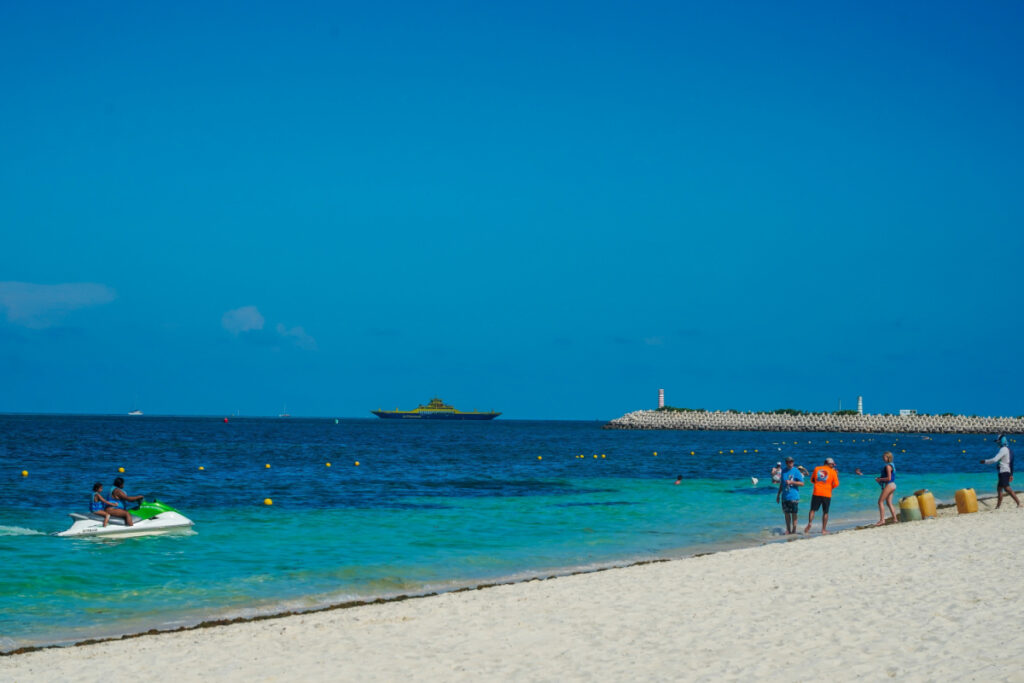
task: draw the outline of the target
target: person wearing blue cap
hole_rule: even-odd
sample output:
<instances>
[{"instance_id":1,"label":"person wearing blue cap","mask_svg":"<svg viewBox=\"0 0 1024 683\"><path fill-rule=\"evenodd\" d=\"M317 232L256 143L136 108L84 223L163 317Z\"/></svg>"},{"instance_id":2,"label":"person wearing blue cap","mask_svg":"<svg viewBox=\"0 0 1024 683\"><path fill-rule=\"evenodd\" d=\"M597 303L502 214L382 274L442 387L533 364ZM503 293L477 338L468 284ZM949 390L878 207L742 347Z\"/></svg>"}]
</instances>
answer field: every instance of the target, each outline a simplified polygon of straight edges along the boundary
<instances>
[{"instance_id":1,"label":"person wearing blue cap","mask_svg":"<svg viewBox=\"0 0 1024 683\"><path fill-rule=\"evenodd\" d=\"M998 463L997 503L996 508L1000 508L1004 495L1004 491L1016 502L1018 509L1022 504L1010 485L1013 479L1013 464L1014 456L1012 451L1009 447L1009 439L1001 434L995 441L1001 446L994 458L980 460L981 464L989 464Z\"/></svg>"}]
</instances>

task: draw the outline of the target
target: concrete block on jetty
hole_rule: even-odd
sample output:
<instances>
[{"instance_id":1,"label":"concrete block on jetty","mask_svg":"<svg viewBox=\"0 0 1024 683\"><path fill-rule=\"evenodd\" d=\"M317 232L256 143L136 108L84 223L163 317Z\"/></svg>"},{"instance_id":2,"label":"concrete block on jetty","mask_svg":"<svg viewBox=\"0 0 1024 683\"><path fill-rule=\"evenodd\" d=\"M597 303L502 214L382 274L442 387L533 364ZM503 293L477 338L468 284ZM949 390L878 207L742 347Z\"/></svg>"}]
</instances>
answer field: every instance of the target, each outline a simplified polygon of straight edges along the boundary
<instances>
[{"instance_id":1,"label":"concrete block on jetty","mask_svg":"<svg viewBox=\"0 0 1024 683\"><path fill-rule=\"evenodd\" d=\"M615 419L604 425L603 429L660 430L823 432L886 433L958 433L1024 434L1024 418L996 417L971 417L960 415L858 415L822 413L797 415L770 413L747 413L728 411L704 412L700 411L650 410L638 410Z\"/></svg>"}]
</instances>

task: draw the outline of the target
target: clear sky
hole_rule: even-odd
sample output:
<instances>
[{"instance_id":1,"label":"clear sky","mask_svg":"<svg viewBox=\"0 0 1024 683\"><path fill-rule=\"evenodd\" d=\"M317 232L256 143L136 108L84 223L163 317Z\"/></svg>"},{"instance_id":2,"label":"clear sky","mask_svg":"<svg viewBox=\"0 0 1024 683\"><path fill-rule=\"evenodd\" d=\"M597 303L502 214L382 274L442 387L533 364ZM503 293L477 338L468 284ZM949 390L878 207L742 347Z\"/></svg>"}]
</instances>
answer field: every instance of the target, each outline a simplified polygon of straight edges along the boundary
<instances>
[{"instance_id":1,"label":"clear sky","mask_svg":"<svg viewBox=\"0 0 1024 683\"><path fill-rule=\"evenodd\" d=\"M500 410L509 418L607 418L654 404L660 387L671 405L739 410L852 408L860 393L868 410L1024 415L1021 298L1024 287L1024 6L1020 3L704 3L386 2L368 3L2 3L0 12L0 411L210 414L368 416L371 409L415 406L436 394L463 409Z\"/></svg>"}]
</instances>

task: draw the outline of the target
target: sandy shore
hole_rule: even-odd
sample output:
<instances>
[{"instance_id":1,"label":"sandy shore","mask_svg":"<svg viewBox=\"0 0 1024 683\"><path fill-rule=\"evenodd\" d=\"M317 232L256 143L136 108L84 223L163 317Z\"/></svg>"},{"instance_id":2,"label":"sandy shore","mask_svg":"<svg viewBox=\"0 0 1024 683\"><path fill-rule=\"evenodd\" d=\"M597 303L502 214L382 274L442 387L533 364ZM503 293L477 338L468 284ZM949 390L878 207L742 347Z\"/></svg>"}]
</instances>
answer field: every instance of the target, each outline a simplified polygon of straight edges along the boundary
<instances>
[{"instance_id":1,"label":"sandy shore","mask_svg":"<svg viewBox=\"0 0 1024 683\"><path fill-rule=\"evenodd\" d=\"M745 678L783 680L896 678L906 680L1024 680L1024 630L1017 625L1024 575L1024 512L1010 505L1001 510L843 533L680 560L370 606L0 657L0 681L98 681L115 675L170 680L468 680L479 679L558 680L713 680Z\"/></svg>"}]
</instances>

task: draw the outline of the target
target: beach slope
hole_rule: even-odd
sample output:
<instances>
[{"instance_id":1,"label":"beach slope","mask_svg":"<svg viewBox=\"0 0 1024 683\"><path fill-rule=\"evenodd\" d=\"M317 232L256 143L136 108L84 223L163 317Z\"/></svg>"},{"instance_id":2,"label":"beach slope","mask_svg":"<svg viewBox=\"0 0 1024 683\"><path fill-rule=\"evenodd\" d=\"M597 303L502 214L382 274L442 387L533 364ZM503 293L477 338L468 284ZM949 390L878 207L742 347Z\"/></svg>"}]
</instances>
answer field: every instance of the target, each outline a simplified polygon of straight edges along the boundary
<instances>
[{"instance_id":1,"label":"beach slope","mask_svg":"<svg viewBox=\"0 0 1024 683\"><path fill-rule=\"evenodd\" d=\"M714 680L744 678L779 680L925 679L1024 680L1024 631L1017 626L1018 597L1024 584L1024 512L1011 506L997 511L855 531L680 560L403 601L0 657L0 679L11 681L99 681L119 672L149 679L186 680L460 680L485 679L550 680Z\"/></svg>"}]
</instances>

